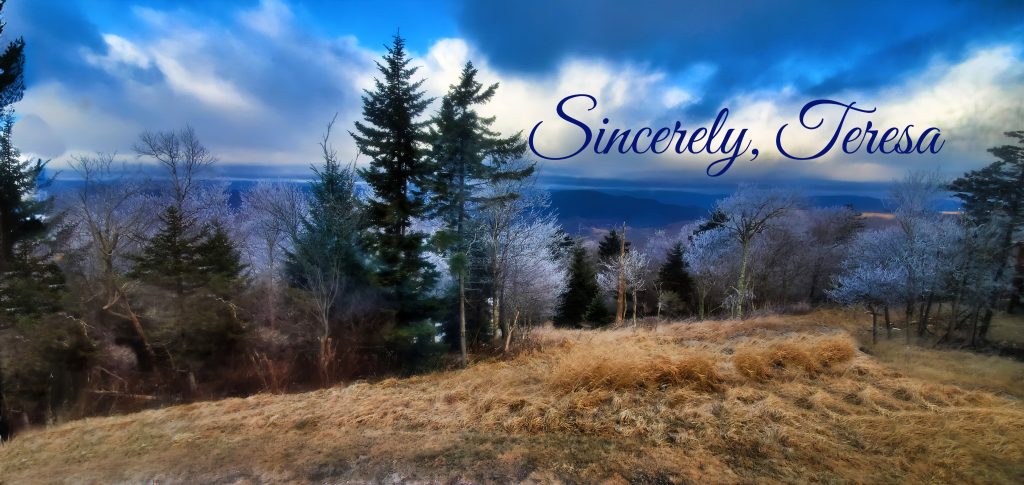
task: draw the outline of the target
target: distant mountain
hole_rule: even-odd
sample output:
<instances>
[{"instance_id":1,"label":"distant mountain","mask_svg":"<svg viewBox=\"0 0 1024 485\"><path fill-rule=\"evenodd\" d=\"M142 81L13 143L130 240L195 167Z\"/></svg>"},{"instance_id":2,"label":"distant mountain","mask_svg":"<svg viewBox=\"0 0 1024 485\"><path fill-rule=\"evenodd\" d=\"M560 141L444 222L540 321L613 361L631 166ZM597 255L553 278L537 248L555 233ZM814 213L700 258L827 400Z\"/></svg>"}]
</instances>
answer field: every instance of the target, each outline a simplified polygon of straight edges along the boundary
<instances>
[{"instance_id":1,"label":"distant mountain","mask_svg":"<svg viewBox=\"0 0 1024 485\"><path fill-rule=\"evenodd\" d=\"M622 195L616 195L594 190L555 190L551 192L552 207L557 210L560 222L567 231L575 233L582 229L597 227L608 227L625 223L630 226L639 227L660 227L678 222L695 220L708 214L706 208L663 203L653 199Z\"/></svg>"}]
</instances>

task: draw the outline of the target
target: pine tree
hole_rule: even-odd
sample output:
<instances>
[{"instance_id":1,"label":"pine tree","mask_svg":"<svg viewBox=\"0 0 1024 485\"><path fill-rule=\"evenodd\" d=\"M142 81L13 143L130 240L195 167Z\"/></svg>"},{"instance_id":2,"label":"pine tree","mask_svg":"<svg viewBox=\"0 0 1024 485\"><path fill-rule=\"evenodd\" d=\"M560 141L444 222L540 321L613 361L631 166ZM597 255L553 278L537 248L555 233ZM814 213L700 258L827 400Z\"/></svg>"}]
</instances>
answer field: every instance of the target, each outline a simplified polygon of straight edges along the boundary
<instances>
[{"instance_id":1,"label":"pine tree","mask_svg":"<svg viewBox=\"0 0 1024 485\"><path fill-rule=\"evenodd\" d=\"M573 250L566 289L560 297L559 304L554 320L555 324L561 326L575 326L586 322L605 323L608 312L606 307L602 313L599 307L604 307L604 303L600 296L600 291L595 270L589 259L585 248L578 244ZM603 321L593 322L595 317Z\"/></svg>"},{"instance_id":2,"label":"pine tree","mask_svg":"<svg viewBox=\"0 0 1024 485\"><path fill-rule=\"evenodd\" d=\"M0 57L0 145L0 275L4 275L5 287L19 285L14 278L18 272L32 274L37 270L33 267L23 267L28 260L17 261L16 249L19 243L30 241L43 235L47 229L44 216L50 203L36 199L38 182L45 165L40 159L34 162L20 160L20 154L12 143L11 136L14 121L11 105L21 100L24 92L23 76L25 59L24 54L25 41L20 38L8 43ZM12 431L9 425L4 383L5 372L0 367L0 441L6 440ZM0 21L0 36L6 25ZM7 0L0 0L1 12ZM22 268L11 268L14 264Z\"/></svg>"},{"instance_id":3,"label":"pine tree","mask_svg":"<svg viewBox=\"0 0 1024 485\"><path fill-rule=\"evenodd\" d=\"M485 88L476 78L478 71L467 61L457 84L452 85L442 100L441 108L433 119L434 126L429 133L432 144L431 154L435 170L430 186L432 193L430 199L431 213L445 223L445 228L435 236L435 243L449 256L449 265L457 280L458 294L460 349L464 364L467 358L466 347L466 281L469 269L468 254L470 211L476 205L492 202L475 195L480 186L498 179L524 178L532 174L532 166L525 170L502 170L502 161L519 157L525 152L526 146L519 133L504 138L490 129L496 119L492 117L482 117L475 111L475 106L484 104L492 99L498 87L496 83Z\"/></svg>"},{"instance_id":4,"label":"pine tree","mask_svg":"<svg viewBox=\"0 0 1024 485\"><path fill-rule=\"evenodd\" d=\"M963 201L966 214L976 224L995 223L999 226L1000 238L997 259L999 263L993 277L993 281L1001 281L1009 265L1007 263L1014 245L1014 237L1024 226L1024 131L1005 132L1005 135L1015 140L1017 144L1005 145L992 148L988 150L999 159L984 168L969 172L952 182L950 186L956 197ZM994 308L1001 295L1001 291L993 291L978 330L978 336L984 341L991 323ZM1011 296L1011 307L1019 297L1018 293Z\"/></svg>"},{"instance_id":5,"label":"pine tree","mask_svg":"<svg viewBox=\"0 0 1024 485\"><path fill-rule=\"evenodd\" d=\"M673 293L684 305L692 299L693 282L691 277L687 271L687 267L684 257L684 251L682 242L677 242L668 252L665 261L659 270L658 277L662 290Z\"/></svg>"},{"instance_id":6,"label":"pine tree","mask_svg":"<svg viewBox=\"0 0 1024 485\"><path fill-rule=\"evenodd\" d=\"M611 261L619 258L622 245L622 237L617 231L613 229L599 242L598 249L598 256L601 261ZM627 251L628 251L631 245L628 241L624 243Z\"/></svg>"},{"instance_id":7,"label":"pine tree","mask_svg":"<svg viewBox=\"0 0 1024 485\"><path fill-rule=\"evenodd\" d=\"M301 231L293 242L293 250L287 254L286 271L292 284L306 290L315 309L319 327L319 367L322 383L332 383L333 355L331 336L337 304L341 296L367 284L367 265L360 234L363 222L362 206L356 192L355 166L342 167L329 143L333 120L320 143L324 163L322 167L312 167L316 177L312 185L308 211L301 221Z\"/></svg>"},{"instance_id":8,"label":"pine tree","mask_svg":"<svg viewBox=\"0 0 1024 485\"><path fill-rule=\"evenodd\" d=\"M362 98L364 122L356 122L352 135L360 152L370 158L369 167L359 172L374 193L367 206L367 222L373 232L368 242L377 262L376 281L392 300L396 321L401 324L423 319L429 312L428 294L436 279L436 273L424 258L424 234L412 228L413 220L425 214L425 191L431 170L424 145L427 140L426 122L417 120L432 100L423 96L422 80L412 81L417 69L409 66L411 60L406 53L404 40L396 35L382 62L376 63L381 77L376 79L374 91L367 90Z\"/></svg>"},{"instance_id":9,"label":"pine tree","mask_svg":"<svg viewBox=\"0 0 1024 485\"><path fill-rule=\"evenodd\" d=\"M204 284L214 283L218 286L223 285L230 286L236 282L246 267L241 261L240 253L230 236L220 223L215 223L212 230L207 238L196 246L197 257L195 262Z\"/></svg>"},{"instance_id":10,"label":"pine tree","mask_svg":"<svg viewBox=\"0 0 1024 485\"><path fill-rule=\"evenodd\" d=\"M156 285L172 288L179 297L200 284L202 276L199 266L199 247L205 236L203 231L194 230L195 223L193 219L184 215L176 205L169 205L159 217L160 227L156 235L147 242L133 269L133 276Z\"/></svg>"}]
</instances>

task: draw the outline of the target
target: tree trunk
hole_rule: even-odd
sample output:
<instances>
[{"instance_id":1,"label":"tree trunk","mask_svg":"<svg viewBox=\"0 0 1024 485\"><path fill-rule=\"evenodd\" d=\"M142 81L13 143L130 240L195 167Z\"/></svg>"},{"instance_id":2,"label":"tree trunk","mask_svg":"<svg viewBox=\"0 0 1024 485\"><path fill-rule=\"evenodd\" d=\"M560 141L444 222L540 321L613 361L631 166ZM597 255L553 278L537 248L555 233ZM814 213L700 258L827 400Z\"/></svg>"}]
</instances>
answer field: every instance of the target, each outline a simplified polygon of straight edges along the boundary
<instances>
[{"instance_id":1,"label":"tree trunk","mask_svg":"<svg viewBox=\"0 0 1024 485\"><path fill-rule=\"evenodd\" d=\"M466 366L468 362L468 358L466 332L466 320L465 297L465 277L464 273L460 272L458 281L459 289L459 326L460 344L461 362L463 366Z\"/></svg>"},{"instance_id":2,"label":"tree trunk","mask_svg":"<svg viewBox=\"0 0 1024 485\"><path fill-rule=\"evenodd\" d=\"M620 324L624 321L626 308L625 258L626 227L623 223L622 236L620 242L620 250L618 258L617 286L616 305L616 312L615 323Z\"/></svg>"},{"instance_id":3,"label":"tree trunk","mask_svg":"<svg viewBox=\"0 0 1024 485\"><path fill-rule=\"evenodd\" d=\"M504 347L503 352L508 352L514 330L517 326L520 313L521 312L517 309L514 315L513 322L509 326L504 339Z\"/></svg>"},{"instance_id":4,"label":"tree trunk","mask_svg":"<svg viewBox=\"0 0 1024 485\"><path fill-rule=\"evenodd\" d=\"M637 291L634 289L632 292L632 306L633 304L632 313L632 323L635 328L637 321Z\"/></svg>"},{"instance_id":5,"label":"tree trunk","mask_svg":"<svg viewBox=\"0 0 1024 485\"><path fill-rule=\"evenodd\" d=\"M1021 304L1022 293L1024 293L1024 243L1016 243L1016 255L1015 274L1012 283L1012 288L1007 307L1007 314L1013 314Z\"/></svg>"},{"instance_id":6,"label":"tree trunk","mask_svg":"<svg viewBox=\"0 0 1024 485\"><path fill-rule=\"evenodd\" d=\"M7 441L13 433L9 418L4 389L4 375L2 367L0 367L0 443Z\"/></svg>"},{"instance_id":7,"label":"tree trunk","mask_svg":"<svg viewBox=\"0 0 1024 485\"><path fill-rule=\"evenodd\" d=\"M914 304L910 302L906 304L905 311L905 323L904 325L905 343L909 345L911 342L911 331L913 316L914 308Z\"/></svg>"},{"instance_id":8,"label":"tree trunk","mask_svg":"<svg viewBox=\"0 0 1024 485\"><path fill-rule=\"evenodd\" d=\"M497 344L500 340L501 300L501 295L499 279L498 275L499 267L497 256L495 253L492 260L492 275L493 279L492 288L492 302L490 324L492 343Z\"/></svg>"},{"instance_id":9,"label":"tree trunk","mask_svg":"<svg viewBox=\"0 0 1024 485\"><path fill-rule=\"evenodd\" d=\"M889 309L888 305L884 305L884 314L886 329L886 336L887 340L891 340L892 334L892 326Z\"/></svg>"},{"instance_id":10,"label":"tree trunk","mask_svg":"<svg viewBox=\"0 0 1024 485\"><path fill-rule=\"evenodd\" d=\"M871 312L872 318L872 343L877 345L877 313L872 308Z\"/></svg>"},{"instance_id":11,"label":"tree trunk","mask_svg":"<svg viewBox=\"0 0 1024 485\"><path fill-rule=\"evenodd\" d=\"M749 243L743 242L741 245L741 263L737 287L737 318L742 319L744 318L744 302L746 298L746 273L749 255Z\"/></svg>"}]
</instances>

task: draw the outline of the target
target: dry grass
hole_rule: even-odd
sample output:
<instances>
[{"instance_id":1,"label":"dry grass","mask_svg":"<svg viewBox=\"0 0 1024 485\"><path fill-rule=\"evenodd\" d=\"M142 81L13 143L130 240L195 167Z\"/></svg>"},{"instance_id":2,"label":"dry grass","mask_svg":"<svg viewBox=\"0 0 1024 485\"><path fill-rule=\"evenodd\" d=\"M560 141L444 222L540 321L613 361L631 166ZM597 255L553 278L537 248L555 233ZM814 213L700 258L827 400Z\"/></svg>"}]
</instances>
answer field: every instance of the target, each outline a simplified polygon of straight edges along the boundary
<instances>
[{"instance_id":1,"label":"dry grass","mask_svg":"<svg viewBox=\"0 0 1024 485\"><path fill-rule=\"evenodd\" d=\"M81 420L25 434L0 448L0 483L156 481L163 483L349 482L600 483L764 483L819 482L896 483L1020 483L1024 478L1024 405L982 390L968 390L928 378L907 377L891 366L857 351L852 337L842 329L856 327L843 312L820 312L796 317L770 317L737 322L679 323L645 331L619 330L592 332L546 330L539 332L537 349L507 360L478 363L465 370L335 388L305 394L267 395L188 405L118 417Z\"/></svg>"}]
</instances>

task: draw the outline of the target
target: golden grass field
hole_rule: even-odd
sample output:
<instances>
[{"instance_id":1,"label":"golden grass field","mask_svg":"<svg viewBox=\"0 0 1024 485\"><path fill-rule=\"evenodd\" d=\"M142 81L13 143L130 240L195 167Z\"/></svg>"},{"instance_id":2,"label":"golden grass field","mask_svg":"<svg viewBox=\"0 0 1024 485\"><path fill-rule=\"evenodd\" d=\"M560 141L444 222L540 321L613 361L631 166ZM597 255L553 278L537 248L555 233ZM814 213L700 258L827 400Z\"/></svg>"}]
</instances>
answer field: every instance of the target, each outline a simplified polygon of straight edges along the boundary
<instances>
[{"instance_id":1,"label":"golden grass field","mask_svg":"<svg viewBox=\"0 0 1024 485\"><path fill-rule=\"evenodd\" d=\"M288 395L268 395L191 404L115 417L85 419L24 433L0 448L0 483L149 483L443 483L1024 483L1024 387L1024 364L1010 359L886 343L861 351L865 317L854 312L829 310L802 315L662 325L655 329L587 331L535 330L532 349L506 359L477 362L466 369Z\"/></svg>"}]
</instances>

